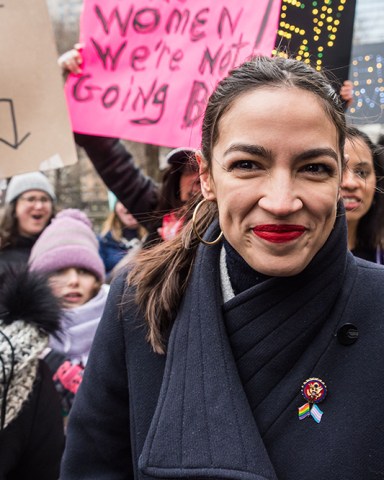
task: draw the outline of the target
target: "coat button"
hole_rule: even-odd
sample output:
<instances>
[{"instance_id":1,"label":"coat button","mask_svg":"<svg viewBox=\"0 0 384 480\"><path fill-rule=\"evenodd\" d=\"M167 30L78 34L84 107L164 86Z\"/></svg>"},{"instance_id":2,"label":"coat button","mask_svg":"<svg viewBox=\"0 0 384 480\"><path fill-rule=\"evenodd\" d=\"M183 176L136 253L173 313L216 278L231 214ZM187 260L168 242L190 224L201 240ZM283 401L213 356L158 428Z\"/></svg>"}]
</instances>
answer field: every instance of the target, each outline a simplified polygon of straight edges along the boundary
<instances>
[{"instance_id":1,"label":"coat button","mask_svg":"<svg viewBox=\"0 0 384 480\"><path fill-rule=\"evenodd\" d=\"M346 324L345 324L338 330L337 335L338 340L340 344L345 345L351 345L357 341L359 334L357 327L352 324L348 323Z\"/></svg>"}]
</instances>

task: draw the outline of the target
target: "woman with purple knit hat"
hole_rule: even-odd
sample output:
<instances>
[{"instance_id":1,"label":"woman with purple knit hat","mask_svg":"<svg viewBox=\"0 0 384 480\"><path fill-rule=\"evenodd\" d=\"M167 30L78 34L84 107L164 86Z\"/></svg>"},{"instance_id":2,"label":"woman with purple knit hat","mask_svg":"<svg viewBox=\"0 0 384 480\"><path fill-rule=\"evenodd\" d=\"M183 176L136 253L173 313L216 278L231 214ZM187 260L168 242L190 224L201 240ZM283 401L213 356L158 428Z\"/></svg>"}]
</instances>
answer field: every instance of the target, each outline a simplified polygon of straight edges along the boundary
<instances>
[{"instance_id":1,"label":"woman with purple knit hat","mask_svg":"<svg viewBox=\"0 0 384 480\"><path fill-rule=\"evenodd\" d=\"M62 404L64 417L68 414L76 392L81 382L83 370L86 364L95 332L104 309L109 287L103 283L105 279L105 270L103 262L98 252L98 242L90 221L84 213L76 209L66 209L58 214L40 236L32 249L29 262L31 270L41 272L47 275L53 294L60 300L62 308L61 325L61 331L57 337L51 337L48 350L45 359L53 372L53 376L58 390L62 397Z\"/></svg>"}]
</instances>

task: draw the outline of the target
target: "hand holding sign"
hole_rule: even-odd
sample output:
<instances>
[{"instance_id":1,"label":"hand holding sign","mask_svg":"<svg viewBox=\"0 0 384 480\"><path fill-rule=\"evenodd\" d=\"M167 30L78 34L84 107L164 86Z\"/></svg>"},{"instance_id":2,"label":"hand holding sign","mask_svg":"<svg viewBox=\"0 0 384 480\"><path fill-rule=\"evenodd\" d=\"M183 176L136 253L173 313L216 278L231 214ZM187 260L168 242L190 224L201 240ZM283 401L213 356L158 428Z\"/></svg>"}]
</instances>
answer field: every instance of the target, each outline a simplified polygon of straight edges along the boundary
<instances>
[{"instance_id":1,"label":"hand holding sign","mask_svg":"<svg viewBox=\"0 0 384 480\"><path fill-rule=\"evenodd\" d=\"M81 74L82 72L81 65L83 62L81 51L84 46L78 43L74 45L74 48L64 53L60 56L58 60L58 64L62 69L75 74Z\"/></svg>"}]
</instances>

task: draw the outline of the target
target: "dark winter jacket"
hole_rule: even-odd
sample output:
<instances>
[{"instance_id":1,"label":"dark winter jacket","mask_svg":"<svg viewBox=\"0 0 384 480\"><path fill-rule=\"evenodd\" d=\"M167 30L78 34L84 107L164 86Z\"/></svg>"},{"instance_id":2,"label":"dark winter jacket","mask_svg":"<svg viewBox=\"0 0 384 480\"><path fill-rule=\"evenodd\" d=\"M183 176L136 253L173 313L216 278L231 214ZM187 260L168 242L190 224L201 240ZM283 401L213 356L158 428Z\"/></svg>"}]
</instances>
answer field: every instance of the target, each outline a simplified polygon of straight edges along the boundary
<instances>
[{"instance_id":1,"label":"dark winter jacket","mask_svg":"<svg viewBox=\"0 0 384 480\"><path fill-rule=\"evenodd\" d=\"M59 467L64 445L64 432L59 400L48 367L38 358L48 343L48 335L58 330L60 309L57 301L42 277L26 270L2 269L0 276L0 360L3 368L0 379L1 414L0 419L0 480L28 479L35 480L57 480L59 473Z\"/></svg>"},{"instance_id":2,"label":"dark winter jacket","mask_svg":"<svg viewBox=\"0 0 384 480\"><path fill-rule=\"evenodd\" d=\"M31 250L35 242L36 242L37 236L31 237L25 237L20 235L14 241L13 245L8 245L0 250L0 269L6 268L8 266L13 266L20 265L25 266L27 265Z\"/></svg>"},{"instance_id":3,"label":"dark winter jacket","mask_svg":"<svg viewBox=\"0 0 384 480\"><path fill-rule=\"evenodd\" d=\"M365 260L373 262L382 265L384 265L384 252L379 246L375 249L361 248L357 248L352 250L353 255L354 255Z\"/></svg>"},{"instance_id":4,"label":"dark winter jacket","mask_svg":"<svg viewBox=\"0 0 384 480\"><path fill-rule=\"evenodd\" d=\"M169 234L160 232L163 226L167 229L167 224L174 224L170 227L177 231L183 223L182 217L188 213L182 211L183 202L179 199L179 193L174 191L178 189L181 172L180 164L176 162L172 163L163 177L164 182L161 189L151 178L144 175L141 169L136 166L132 156L118 139L98 136L80 134L76 133L75 138L77 144L83 147L94 166L106 185L116 196L119 200L136 218L139 223L148 231L143 244L143 248L147 248L166 238Z\"/></svg>"},{"instance_id":5,"label":"dark winter jacket","mask_svg":"<svg viewBox=\"0 0 384 480\"><path fill-rule=\"evenodd\" d=\"M137 230L127 230L125 235L120 242L114 239L111 232L107 232L104 236L98 236L99 244L99 254L103 261L106 270L107 276L126 254L133 248L139 247L141 242L137 236Z\"/></svg>"},{"instance_id":6,"label":"dark winter jacket","mask_svg":"<svg viewBox=\"0 0 384 480\"><path fill-rule=\"evenodd\" d=\"M61 480L173 479L306 480L310 478L325 480L378 480L384 477L384 431L381 420L383 409L381 386L384 376L383 347L384 342L383 309L384 268L353 257L347 250L345 217L339 217L335 228L327 242L305 270L295 277L271 278L244 291L223 304L220 258L221 246L200 246L194 263L193 272L170 335L167 356L156 355L145 340L146 330L144 320L131 301L120 311L125 287L124 275L114 283L97 333L83 382L76 399L70 422ZM319 424L309 416L299 421L298 410L306 402L301 393L302 384L309 378L320 378L326 385L328 394L319 406L324 414ZM206 234L207 241L217 237L218 227L214 224ZM128 291L128 299L135 293Z\"/></svg>"},{"instance_id":7,"label":"dark winter jacket","mask_svg":"<svg viewBox=\"0 0 384 480\"><path fill-rule=\"evenodd\" d=\"M155 229L153 224L154 220L153 213L157 208L159 200L159 190L158 186L151 178L144 175L141 169L136 166L132 156L118 139L112 138L79 134L75 134L76 143L84 149L91 160L95 168L102 179L107 186L116 196L119 200L137 219L150 233Z\"/></svg>"}]
</instances>

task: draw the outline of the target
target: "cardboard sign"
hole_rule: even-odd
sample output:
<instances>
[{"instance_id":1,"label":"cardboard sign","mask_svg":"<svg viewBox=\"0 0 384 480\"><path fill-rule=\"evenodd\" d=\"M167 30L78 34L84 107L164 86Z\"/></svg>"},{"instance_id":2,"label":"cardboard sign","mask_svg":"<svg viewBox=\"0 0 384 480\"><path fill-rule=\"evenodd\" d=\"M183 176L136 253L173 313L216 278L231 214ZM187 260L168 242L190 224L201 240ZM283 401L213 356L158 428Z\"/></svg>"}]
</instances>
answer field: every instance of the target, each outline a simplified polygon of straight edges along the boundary
<instances>
[{"instance_id":1,"label":"cardboard sign","mask_svg":"<svg viewBox=\"0 0 384 480\"><path fill-rule=\"evenodd\" d=\"M0 0L0 52L1 64L0 87L0 178L9 177L16 174L41 169L57 168L77 162L77 157L64 94L61 72L57 64L57 55L52 28L45 0Z\"/></svg>"},{"instance_id":2,"label":"cardboard sign","mask_svg":"<svg viewBox=\"0 0 384 480\"><path fill-rule=\"evenodd\" d=\"M131 140L170 147L187 146L196 147L200 145L202 116L208 97L219 80L251 55L256 53L270 55L274 47L280 10L280 0L216 0L84 0L80 29L81 33L80 42L85 45L83 52L83 73L79 76L70 75L66 84L66 93L74 131L99 135L114 136Z\"/></svg>"}]
</instances>

